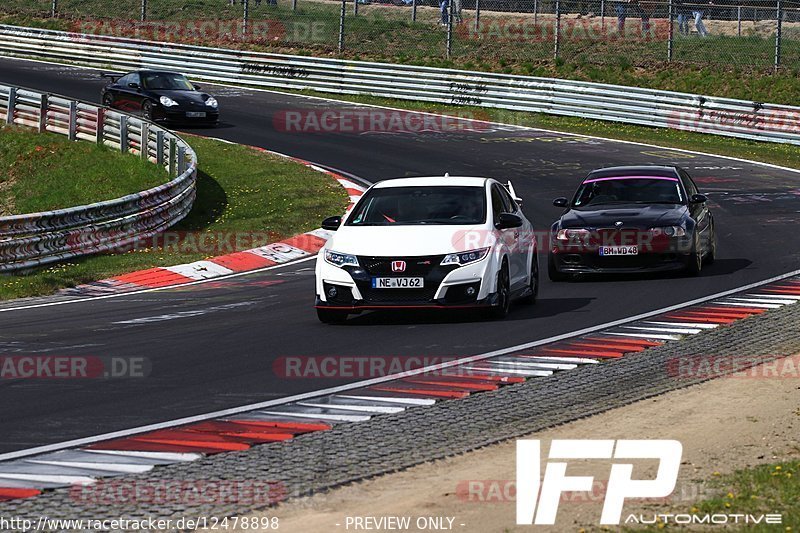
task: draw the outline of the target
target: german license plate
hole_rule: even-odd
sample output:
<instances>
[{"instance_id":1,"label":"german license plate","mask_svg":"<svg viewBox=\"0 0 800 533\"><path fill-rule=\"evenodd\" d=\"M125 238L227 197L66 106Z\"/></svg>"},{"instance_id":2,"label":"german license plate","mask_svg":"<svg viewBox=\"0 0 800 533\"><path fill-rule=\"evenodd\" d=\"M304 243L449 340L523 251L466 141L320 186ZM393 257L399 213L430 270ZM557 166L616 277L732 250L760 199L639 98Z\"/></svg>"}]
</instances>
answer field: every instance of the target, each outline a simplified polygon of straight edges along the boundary
<instances>
[{"instance_id":1,"label":"german license plate","mask_svg":"<svg viewBox=\"0 0 800 533\"><path fill-rule=\"evenodd\" d=\"M187 119L188 118L205 118L206 116L206 112L186 112Z\"/></svg>"},{"instance_id":2,"label":"german license plate","mask_svg":"<svg viewBox=\"0 0 800 533\"><path fill-rule=\"evenodd\" d=\"M638 245L632 245L628 246L601 246L599 249L599 256L617 256L638 255Z\"/></svg>"},{"instance_id":3,"label":"german license plate","mask_svg":"<svg viewBox=\"0 0 800 533\"><path fill-rule=\"evenodd\" d=\"M372 289L415 289L424 288L424 278L420 277L376 277L372 279Z\"/></svg>"}]
</instances>

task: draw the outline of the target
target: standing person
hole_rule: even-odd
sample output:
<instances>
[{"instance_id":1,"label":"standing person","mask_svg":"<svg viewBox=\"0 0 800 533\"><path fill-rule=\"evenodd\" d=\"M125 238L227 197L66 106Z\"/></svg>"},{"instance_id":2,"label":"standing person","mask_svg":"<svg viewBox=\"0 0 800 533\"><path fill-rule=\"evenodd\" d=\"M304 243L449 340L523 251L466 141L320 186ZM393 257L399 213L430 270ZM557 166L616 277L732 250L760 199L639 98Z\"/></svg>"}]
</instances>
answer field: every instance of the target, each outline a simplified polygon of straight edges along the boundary
<instances>
[{"instance_id":1,"label":"standing person","mask_svg":"<svg viewBox=\"0 0 800 533\"><path fill-rule=\"evenodd\" d=\"M702 19L704 15L704 12L700 6L694 6L696 7L692 10L692 14L694 18L695 26L698 32L701 37L706 37L708 34L708 32L704 25Z\"/></svg>"},{"instance_id":2,"label":"standing person","mask_svg":"<svg viewBox=\"0 0 800 533\"><path fill-rule=\"evenodd\" d=\"M462 0L453 0L453 17L455 23L463 23L462 12Z\"/></svg>"},{"instance_id":3,"label":"standing person","mask_svg":"<svg viewBox=\"0 0 800 533\"><path fill-rule=\"evenodd\" d=\"M641 19L641 29L643 37L647 37L651 29L650 20L656 8L655 2L646 0L638 3L638 8Z\"/></svg>"},{"instance_id":4,"label":"standing person","mask_svg":"<svg viewBox=\"0 0 800 533\"><path fill-rule=\"evenodd\" d=\"M446 27L449 23L449 16L448 12L449 8L449 0L440 0L441 19L439 24Z\"/></svg>"},{"instance_id":5,"label":"standing person","mask_svg":"<svg viewBox=\"0 0 800 533\"><path fill-rule=\"evenodd\" d=\"M677 18L679 35L689 36L689 19L691 11L686 4L686 0L673 0L673 4Z\"/></svg>"},{"instance_id":6,"label":"standing person","mask_svg":"<svg viewBox=\"0 0 800 533\"><path fill-rule=\"evenodd\" d=\"M624 33L625 22L626 18L627 8L627 0L616 0L614 3L614 7L617 17L617 29L620 34Z\"/></svg>"}]
</instances>

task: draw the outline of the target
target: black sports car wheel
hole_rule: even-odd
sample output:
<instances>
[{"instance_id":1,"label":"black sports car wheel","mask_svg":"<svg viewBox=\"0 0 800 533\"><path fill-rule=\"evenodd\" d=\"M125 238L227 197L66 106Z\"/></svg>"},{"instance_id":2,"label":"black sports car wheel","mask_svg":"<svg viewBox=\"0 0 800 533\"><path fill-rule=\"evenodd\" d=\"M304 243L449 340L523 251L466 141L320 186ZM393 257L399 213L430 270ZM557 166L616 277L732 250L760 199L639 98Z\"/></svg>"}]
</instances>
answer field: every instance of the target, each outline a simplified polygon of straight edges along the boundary
<instances>
[{"instance_id":1,"label":"black sports car wheel","mask_svg":"<svg viewBox=\"0 0 800 533\"><path fill-rule=\"evenodd\" d=\"M148 120L153 120L153 103L150 101L145 101L142 105L142 117Z\"/></svg>"},{"instance_id":2,"label":"black sports car wheel","mask_svg":"<svg viewBox=\"0 0 800 533\"><path fill-rule=\"evenodd\" d=\"M112 94L110 92L106 92L103 97L102 104L107 107L112 107L114 102L114 98Z\"/></svg>"}]
</instances>

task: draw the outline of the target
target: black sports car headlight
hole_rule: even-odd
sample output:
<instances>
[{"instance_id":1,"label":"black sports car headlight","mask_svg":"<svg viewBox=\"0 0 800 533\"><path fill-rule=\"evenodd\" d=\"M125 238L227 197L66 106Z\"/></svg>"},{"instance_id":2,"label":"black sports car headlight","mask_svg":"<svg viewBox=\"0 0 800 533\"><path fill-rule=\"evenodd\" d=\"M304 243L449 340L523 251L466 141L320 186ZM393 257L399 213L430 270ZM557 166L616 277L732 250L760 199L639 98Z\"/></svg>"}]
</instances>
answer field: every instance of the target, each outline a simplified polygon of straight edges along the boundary
<instances>
[{"instance_id":1,"label":"black sports car headlight","mask_svg":"<svg viewBox=\"0 0 800 533\"><path fill-rule=\"evenodd\" d=\"M216 99L214 97L210 97L205 101L205 105L209 107L216 108L218 107L218 103Z\"/></svg>"},{"instance_id":2,"label":"black sports car headlight","mask_svg":"<svg viewBox=\"0 0 800 533\"><path fill-rule=\"evenodd\" d=\"M180 104L179 103L167 96L161 96L159 100L160 103L165 107L170 107L177 106Z\"/></svg>"}]
</instances>

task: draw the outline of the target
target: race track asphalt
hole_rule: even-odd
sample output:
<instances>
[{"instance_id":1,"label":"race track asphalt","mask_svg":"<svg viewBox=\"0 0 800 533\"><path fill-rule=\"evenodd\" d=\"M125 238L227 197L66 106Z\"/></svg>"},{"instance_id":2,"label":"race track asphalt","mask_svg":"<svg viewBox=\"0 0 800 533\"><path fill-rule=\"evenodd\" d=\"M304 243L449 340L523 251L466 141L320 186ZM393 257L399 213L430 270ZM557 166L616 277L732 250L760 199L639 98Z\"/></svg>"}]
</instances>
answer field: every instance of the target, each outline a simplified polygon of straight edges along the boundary
<instances>
[{"instance_id":1,"label":"race track asphalt","mask_svg":"<svg viewBox=\"0 0 800 533\"><path fill-rule=\"evenodd\" d=\"M196 132L271 149L352 173L369 181L421 174L485 175L512 181L524 202L525 212L542 231L560 214L550 203L554 197L571 195L581 178L594 167L624 164L679 164L688 170L710 198L718 226L719 259L697 278L658 276L595 279L553 284L544 275L539 302L533 307L517 306L505 322L485 322L471 316L429 313L360 315L342 326L322 326L313 310L313 261L200 285L72 304L10 311L0 314L0 355L54 354L146 359L147 377L122 379L0 380L0 453L233 407L348 382L354 377L286 379L278 367L285 356L458 356L482 353L657 309L771 277L797 268L800 251L797 227L800 216L800 174L721 158L570 135L499 126L452 133L286 132L272 118L286 111L340 112L359 108L350 104L254 90L206 86L219 99L224 123L220 128ZM96 102L103 84L95 71L0 58L0 81Z\"/></svg>"}]
</instances>

